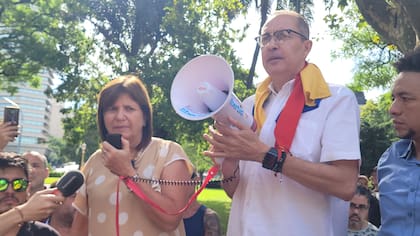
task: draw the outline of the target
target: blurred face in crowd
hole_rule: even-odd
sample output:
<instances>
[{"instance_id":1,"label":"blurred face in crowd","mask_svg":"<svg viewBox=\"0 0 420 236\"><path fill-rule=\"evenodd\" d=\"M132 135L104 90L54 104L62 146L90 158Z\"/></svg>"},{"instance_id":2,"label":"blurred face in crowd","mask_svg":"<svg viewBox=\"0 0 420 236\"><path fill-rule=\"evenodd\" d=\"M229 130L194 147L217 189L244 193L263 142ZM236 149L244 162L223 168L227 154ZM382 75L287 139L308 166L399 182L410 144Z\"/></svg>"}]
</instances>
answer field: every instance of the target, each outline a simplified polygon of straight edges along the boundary
<instances>
[{"instance_id":1,"label":"blurred face in crowd","mask_svg":"<svg viewBox=\"0 0 420 236\"><path fill-rule=\"evenodd\" d=\"M375 189L376 191L378 187L378 185L377 170L375 169L376 170L372 170L371 175L371 179Z\"/></svg>"},{"instance_id":2,"label":"blurred face in crowd","mask_svg":"<svg viewBox=\"0 0 420 236\"><path fill-rule=\"evenodd\" d=\"M37 191L44 189L44 182L47 177L48 177L49 173L48 167L46 165L46 161L45 157L38 153L34 152L30 152L23 154L23 156L28 162L29 168L29 179L31 183L31 188L30 190L32 194L36 192Z\"/></svg>"},{"instance_id":3,"label":"blurred face in crowd","mask_svg":"<svg viewBox=\"0 0 420 236\"><path fill-rule=\"evenodd\" d=\"M399 73L392 89L392 93L393 101L390 108L390 112L393 123L398 137L403 138L411 138L420 143L420 123L419 119L420 115L420 72L403 72Z\"/></svg>"},{"instance_id":4,"label":"blurred face in crowd","mask_svg":"<svg viewBox=\"0 0 420 236\"><path fill-rule=\"evenodd\" d=\"M28 191L26 185L15 184L15 188L22 187L18 190L14 192L11 181L18 179L23 179L27 181L24 171L20 168L16 167L9 167L7 168L0 168L0 178L5 179L9 182L8 186L4 191L0 191L0 214L5 212L14 207L23 204L26 200L28 195ZM4 180L3 181L4 184Z\"/></svg>"},{"instance_id":5,"label":"blurred face in crowd","mask_svg":"<svg viewBox=\"0 0 420 236\"><path fill-rule=\"evenodd\" d=\"M368 182L369 182L367 177L365 176L359 176L358 178L358 182L357 182L358 184L363 186L367 188L368 188Z\"/></svg>"},{"instance_id":6,"label":"blurred face in crowd","mask_svg":"<svg viewBox=\"0 0 420 236\"><path fill-rule=\"evenodd\" d=\"M352 199L350 202L349 219L348 224L348 228L352 230L360 230L366 227L367 225L369 206L369 202L367 197L363 195L356 194Z\"/></svg>"}]
</instances>

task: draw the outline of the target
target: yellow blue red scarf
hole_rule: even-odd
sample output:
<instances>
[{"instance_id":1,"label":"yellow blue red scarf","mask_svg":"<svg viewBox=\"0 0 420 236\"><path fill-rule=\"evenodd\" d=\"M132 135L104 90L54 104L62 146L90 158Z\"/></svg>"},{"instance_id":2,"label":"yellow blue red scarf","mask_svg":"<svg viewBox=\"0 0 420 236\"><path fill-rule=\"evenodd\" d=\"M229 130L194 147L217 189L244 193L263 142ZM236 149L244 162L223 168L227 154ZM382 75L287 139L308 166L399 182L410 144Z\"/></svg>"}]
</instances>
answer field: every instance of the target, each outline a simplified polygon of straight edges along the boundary
<instances>
[{"instance_id":1,"label":"yellow blue red scarf","mask_svg":"<svg viewBox=\"0 0 420 236\"><path fill-rule=\"evenodd\" d=\"M323 77L321 72L315 64L309 63L302 69L300 73L300 77L302 82L302 86L305 98L305 107L313 107L317 105L315 102L318 98L319 99L325 98L331 96L329 88ZM262 126L265 121L266 117L263 107L263 104L270 94L269 86L272 81L271 77L268 77L259 85L256 91L256 96L254 110L254 117L256 121L257 127L257 133L261 130Z\"/></svg>"}]
</instances>

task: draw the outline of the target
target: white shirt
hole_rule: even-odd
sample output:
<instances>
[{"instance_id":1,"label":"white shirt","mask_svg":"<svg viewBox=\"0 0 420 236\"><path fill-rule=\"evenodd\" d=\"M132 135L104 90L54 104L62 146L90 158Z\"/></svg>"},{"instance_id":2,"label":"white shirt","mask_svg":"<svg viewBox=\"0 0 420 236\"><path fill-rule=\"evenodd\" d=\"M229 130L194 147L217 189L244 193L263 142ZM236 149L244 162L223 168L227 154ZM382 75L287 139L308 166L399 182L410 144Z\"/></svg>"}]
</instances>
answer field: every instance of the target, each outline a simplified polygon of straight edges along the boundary
<instances>
[{"instance_id":1,"label":"white shirt","mask_svg":"<svg viewBox=\"0 0 420 236\"><path fill-rule=\"evenodd\" d=\"M345 235L347 231L348 203L337 198L308 188L280 174L275 177L273 171L262 168L261 163L246 161L240 161L240 181L234 194L229 220L227 235L233 236L264 235L309 236L324 236ZM290 151L296 157L312 162L328 162L338 160L360 160L359 133L359 109L354 93L346 87L335 85L329 85L332 96L322 100L317 109L302 113ZM269 145L275 147L274 129L277 117L291 92L294 80L285 84L279 94L271 95L265 109L267 118L260 132L260 140ZM243 102L244 109L251 114L255 102L255 96L251 96Z\"/></svg>"}]
</instances>

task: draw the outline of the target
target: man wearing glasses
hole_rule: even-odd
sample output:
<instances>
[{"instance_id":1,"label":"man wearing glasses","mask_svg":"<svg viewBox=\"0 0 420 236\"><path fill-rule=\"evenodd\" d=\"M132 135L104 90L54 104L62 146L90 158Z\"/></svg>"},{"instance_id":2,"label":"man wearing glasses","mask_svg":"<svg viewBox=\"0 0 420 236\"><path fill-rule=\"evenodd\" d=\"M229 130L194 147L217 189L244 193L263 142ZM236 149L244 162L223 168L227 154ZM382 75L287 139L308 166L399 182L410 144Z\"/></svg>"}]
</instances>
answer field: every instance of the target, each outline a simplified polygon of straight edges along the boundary
<instances>
[{"instance_id":1,"label":"man wearing glasses","mask_svg":"<svg viewBox=\"0 0 420 236\"><path fill-rule=\"evenodd\" d=\"M358 174L360 156L359 139L359 109L355 95L350 89L337 85L327 84L318 68L305 60L311 50L312 42L309 38L309 28L304 18L295 12L287 11L277 11L266 23L262 29L262 34L256 38L261 48L263 65L269 77L258 86L255 94L243 101L243 107L249 114L253 114L257 124L256 132L230 118L231 125L217 122L214 125L217 130L210 128L204 138L210 143L212 148L203 153L212 158L225 157L221 168L225 179L235 175L233 181L223 184L223 188L232 199L232 203L228 226L227 236L268 235L286 235L290 236L317 235L328 236L347 235L348 202L353 196ZM232 125L238 128L233 130Z\"/></svg>"},{"instance_id":2,"label":"man wearing glasses","mask_svg":"<svg viewBox=\"0 0 420 236\"><path fill-rule=\"evenodd\" d=\"M365 187L361 185L357 185L356 192L355 194L350 202L350 207L348 225L348 236L376 236L378 232L378 228L374 225L369 222L368 221L369 206L370 190Z\"/></svg>"},{"instance_id":3,"label":"man wearing glasses","mask_svg":"<svg viewBox=\"0 0 420 236\"><path fill-rule=\"evenodd\" d=\"M46 218L49 215L64 201L64 197L53 195L54 189L43 190L36 193L27 201L29 196L28 165L25 159L18 155L13 153L0 152L0 235L5 236L20 236L29 235L50 236L60 235L52 228L44 223L33 221Z\"/></svg>"}]
</instances>

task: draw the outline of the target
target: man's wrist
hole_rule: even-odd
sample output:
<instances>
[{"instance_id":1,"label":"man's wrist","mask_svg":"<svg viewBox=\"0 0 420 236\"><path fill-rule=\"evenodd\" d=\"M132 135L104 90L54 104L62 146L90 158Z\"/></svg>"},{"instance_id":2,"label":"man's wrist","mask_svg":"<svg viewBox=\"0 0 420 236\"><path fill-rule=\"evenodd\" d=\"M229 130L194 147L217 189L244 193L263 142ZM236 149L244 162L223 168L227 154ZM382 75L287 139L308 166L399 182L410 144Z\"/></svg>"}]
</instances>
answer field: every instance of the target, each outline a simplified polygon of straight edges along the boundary
<instances>
[{"instance_id":1,"label":"man's wrist","mask_svg":"<svg viewBox=\"0 0 420 236\"><path fill-rule=\"evenodd\" d=\"M232 180L238 177L239 175L239 162L240 161L236 160L225 159L225 160L221 166L221 172L223 176L224 181L225 180L229 179ZM225 181L228 182L230 181Z\"/></svg>"},{"instance_id":2,"label":"man's wrist","mask_svg":"<svg viewBox=\"0 0 420 236\"><path fill-rule=\"evenodd\" d=\"M264 158L262 162L262 167L273 171L277 173L281 173L282 171L283 165L285 160L287 156L287 152L284 149L270 148L264 157Z\"/></svg>"},{"instance_id":3,"label":"man's wrist","mask_svg":"<svg viewBox=\"0 0 420 236\"><path fill-rule=\"evenodd\" d=\"M13 210L17 212L19 216L20 219L19 224L23 223L25 222L24 215L21 209L16 206L16 207L13 208Z\"/></svg>"}]
</instances>

